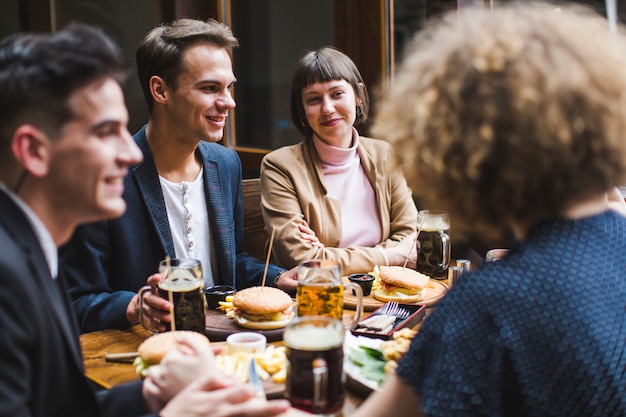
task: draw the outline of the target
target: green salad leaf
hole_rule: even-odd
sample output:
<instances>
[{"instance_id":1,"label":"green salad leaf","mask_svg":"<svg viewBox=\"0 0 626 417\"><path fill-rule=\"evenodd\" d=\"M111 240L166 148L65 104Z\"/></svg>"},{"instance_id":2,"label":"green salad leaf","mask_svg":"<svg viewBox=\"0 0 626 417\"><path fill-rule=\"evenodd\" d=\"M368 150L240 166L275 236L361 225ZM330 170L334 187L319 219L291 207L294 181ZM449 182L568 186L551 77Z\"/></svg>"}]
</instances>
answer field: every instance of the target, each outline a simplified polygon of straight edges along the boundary
<instances>
[{"instance_id":1,"label":"green salad leaf","mask_svg":"<svg viewBox=\"0 0 626 417\"><path fill-rule=\"evenodd\" d=\"M385 379L384 367L386 362L381 351L380 350L362 346L357 347L359 348L353 348L350 355L352 362L359 366L362 375L366 378L375 381L380 385Z\"/></svg>"}]
</instances>

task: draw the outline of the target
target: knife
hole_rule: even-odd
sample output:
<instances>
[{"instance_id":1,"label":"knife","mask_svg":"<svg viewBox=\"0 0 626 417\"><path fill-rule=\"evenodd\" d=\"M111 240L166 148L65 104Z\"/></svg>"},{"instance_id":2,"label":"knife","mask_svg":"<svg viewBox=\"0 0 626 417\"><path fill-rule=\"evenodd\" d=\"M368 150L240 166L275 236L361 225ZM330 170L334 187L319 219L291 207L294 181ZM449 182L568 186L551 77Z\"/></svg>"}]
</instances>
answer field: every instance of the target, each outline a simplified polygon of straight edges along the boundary
<instances>
[{"instance_id":1,"label":"knife","mask_svg":"<svg viewBox=\"0 0 626 417\"><path fill-rule=\"evenodd\" d=\"M137 353L139 352L125 352L123 353L113 353L105 354L105 361L110 362L132 363L139 354Z\"/></svg>"},{"instance_id":2,"label":"knife","mask_svg":"<svg viewBox=\"0 0 626 417\"><path fill-rule=\"evenodd\" d=\"M249 376L249 383L253 385L257 392L257 396L266 400L266 396L263 384L257 372L256 367L256 361L254 357L252 357L249 363L249 370L248 374Z\"/></svg>"}]
</instances>

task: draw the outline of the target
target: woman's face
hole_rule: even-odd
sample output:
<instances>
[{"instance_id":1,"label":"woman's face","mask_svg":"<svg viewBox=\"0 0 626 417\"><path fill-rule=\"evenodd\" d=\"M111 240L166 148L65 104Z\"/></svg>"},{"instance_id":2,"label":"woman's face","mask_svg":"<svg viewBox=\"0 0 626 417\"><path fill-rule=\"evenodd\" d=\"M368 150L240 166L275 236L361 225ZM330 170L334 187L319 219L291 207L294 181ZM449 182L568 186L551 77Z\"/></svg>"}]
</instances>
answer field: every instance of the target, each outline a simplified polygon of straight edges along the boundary
<instances>
[{"instance_id":1,"label":"woman's face","mask_svg":"<svg viewBox=\"0 0 626 417\"><path fill-rule=\"evenodd\" d=\"M302 100L307 122L318 138L327 144L342 148L349 148L352 143L352 130L356 117L356 108L359 104L352 86L346 80L334 80L326 82L310 84L302 90Z\"/></svg>"}]
</instances>

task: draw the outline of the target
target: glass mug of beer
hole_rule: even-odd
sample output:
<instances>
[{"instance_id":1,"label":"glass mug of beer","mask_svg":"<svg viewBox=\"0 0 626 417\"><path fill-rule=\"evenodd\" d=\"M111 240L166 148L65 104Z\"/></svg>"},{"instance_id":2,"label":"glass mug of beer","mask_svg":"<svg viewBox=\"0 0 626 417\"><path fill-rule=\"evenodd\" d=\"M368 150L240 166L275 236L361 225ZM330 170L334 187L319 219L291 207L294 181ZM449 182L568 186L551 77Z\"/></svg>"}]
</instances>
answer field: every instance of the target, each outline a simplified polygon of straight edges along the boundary
<instances>
[{"instance_id":1,"label":"glass mug of beer","mask_svg":"<svg viewBox=\"0 0 626 417\"><path fill-rule=\"evenodd\" d=\"M448 214L441 211L427 210L419 211L418 218L418 226L420 229L418 240L419 244L417 250L417 271L436 279L442 280L447 278L447 271L450 260L451 245L449 235L450 222Z\"/></svg>"},{"instance_id":2,"label":"glass mug of beer","mask_svg":"<svg viewBox=\"0 0 626 417\"><path fill-rule=\"evenodd\" d=\"M336 318L317 316L295 317L286 327L283 334L284 343L286 347L287 371L285 395L293 407L315 414L330 415L336 415L340 413L343 406L345 395L345 375L343 369L343 344L345 331L342 322Z\"/></svg>"},{"instance_id":3,"label":"glass mug of beer","mask_svg":"<svg viewBox=\"0 0 626 417\"><path fill-rule=\"evenodd\" d=\"M297 316L325 316L343 320L343 296L345 289L352 289L357 298L356 312L353 319L347 328L352 328L358 323L361 317L363 306L363 293L360 285L350 282L343 285L340 265L336 261L324 260L308 260L302 262L298 267L298 285L296 294Z\"/></svg>"},{"instance_id":4,"label":"glass mug of beer","mask_svg":"<svg viewBox=\"0 0 626 417\"><path fill-rule=\"evenodd\" d=\"M159 282L156 291L161 298L172 302L174 306L172 319L176 330L190 330L204 333L205 329L206 301L204 294L204 285L200 260L183 258L174 258L167 260L161 261L159 265L159 272L166 273L164 278ZM159 333L158 329L153 328L143 314L143 293L147 291L155 291L151 286L144 286L139 292L140 323L151 333ZM172 329L169 325L166 331Z\"/></svg>"}]
</instances>

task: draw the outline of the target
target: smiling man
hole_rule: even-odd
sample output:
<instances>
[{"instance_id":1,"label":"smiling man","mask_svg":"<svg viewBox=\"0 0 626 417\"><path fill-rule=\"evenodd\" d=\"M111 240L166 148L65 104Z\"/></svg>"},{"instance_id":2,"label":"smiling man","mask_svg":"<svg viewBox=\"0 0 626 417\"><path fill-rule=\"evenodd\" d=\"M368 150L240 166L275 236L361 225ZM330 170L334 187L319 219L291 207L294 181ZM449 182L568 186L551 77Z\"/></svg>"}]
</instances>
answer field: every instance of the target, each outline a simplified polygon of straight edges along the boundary
<instances>
[{"instance_id":1,"label":"smiling man","mask_svg":"<svg viewBox=\"0 0 626 417\"><path fill-rule=\"evenodd\" d=\"M285 401L258 401L254 391L203 366L203 376L185 387L175 373L185 363L183 359L170 358L166 361L173 372L161 371L158 386L147 379L117 386L94 394L85 378L80 343L63 272L57 262L57 246L67 241L78 224L86 222L119 217L126 208L123 180L130 166L140 163L143 156L127 130L128 116L120 83L123 71L120 51L101 31L82 25L73 25L54 34L29 35L17 34L0 42L0 249L0 329L0 417L28 416L32 417L139 416L213 417L271 415L284 412L288 405ZM198 357L212 358L210 350Z\"/></svg>"},{"instance_id":2,"label":"smiling man","mask_svg":"<svg viewBox=\"0 0 626 417\"><path fill-rule=\"evenodd\" d=\"M71 243L61 252L68 271L74 305L83 331L127 327L139 319L139 307L137 292L147 281L154 286L159 278L156 274L159 262L167 256L199 259L202 263L205 285L221 284L234 285L239 289L261 284L265 264L243 252L243 215L240 160L234 151L216 143L222 138L229 111L236 107L230 91L237 78L233 75L231 54L238 42L228 27L215 21L182 19L152 30L139 45L136 55L138 76L150 111L149 123L134 136L144 155L144 162L132 168L126 181L124 198L129 205L126 214L117 220L80 227ZM148 292L144 303L145 313L154 326L166 329L170 320L169 302ZM284 269L270 264L267 282L272 282ZM296 272L293 268L286 276L295 277Z\"/></svg>"}]
</instances>

